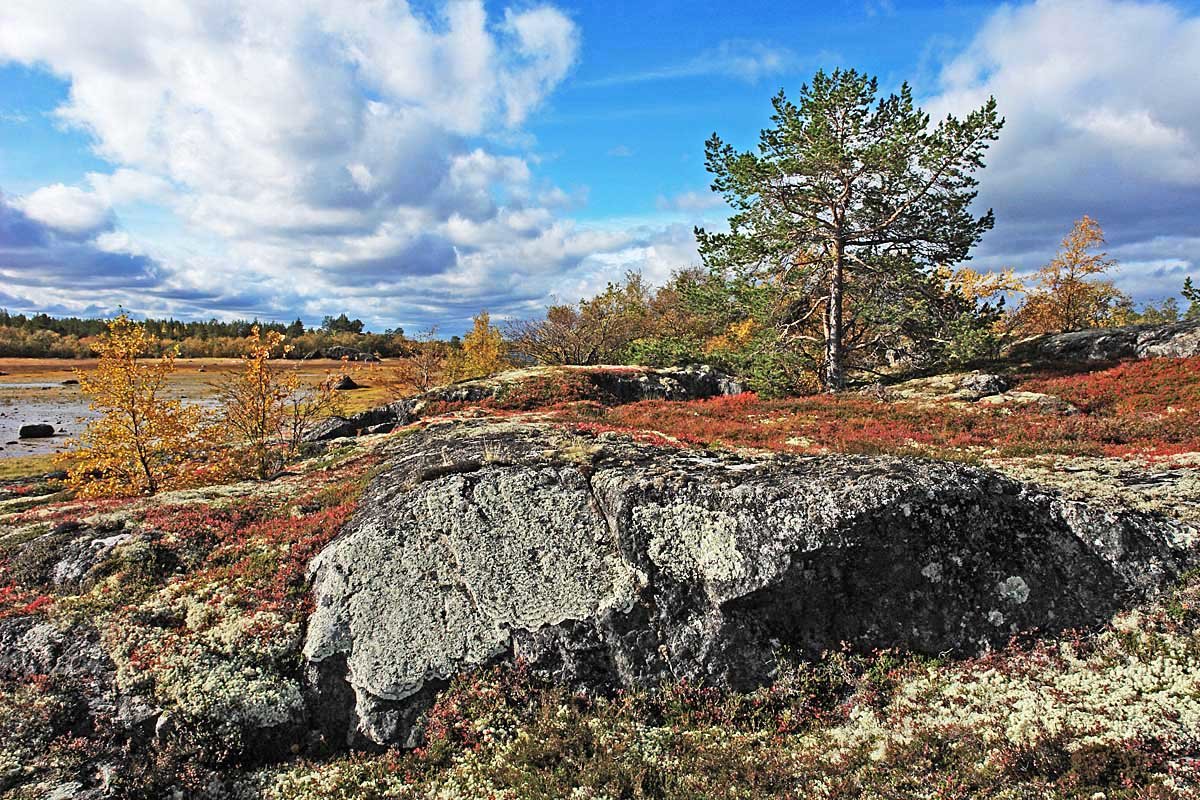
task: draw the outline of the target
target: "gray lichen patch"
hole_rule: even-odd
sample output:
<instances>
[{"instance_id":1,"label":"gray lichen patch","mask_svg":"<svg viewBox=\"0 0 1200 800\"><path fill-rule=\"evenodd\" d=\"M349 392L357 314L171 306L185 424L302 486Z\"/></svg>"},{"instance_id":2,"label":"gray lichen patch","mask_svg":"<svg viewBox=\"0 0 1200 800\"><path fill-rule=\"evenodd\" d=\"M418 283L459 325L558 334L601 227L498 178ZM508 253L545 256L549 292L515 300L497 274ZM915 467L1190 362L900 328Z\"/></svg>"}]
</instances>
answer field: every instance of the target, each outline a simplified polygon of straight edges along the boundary
<instances>
[{"instance_id":1,"label":"gray lichen patch","mask_svg":"<svg viewBox=\"0 0 1200 800\"><path fill-rule=\"evenodd\" d=\"M1115 508L1131 508L1147 513L1163 515L1196 525L1200 523L1200 454L1185 454L1166 458L1140 459L1134 458L1049 456L1015 459L994 459L987 462L988 466L1018 480L1040 484L1053 489L1068 498Z\"/></svg>"}]
</instances>

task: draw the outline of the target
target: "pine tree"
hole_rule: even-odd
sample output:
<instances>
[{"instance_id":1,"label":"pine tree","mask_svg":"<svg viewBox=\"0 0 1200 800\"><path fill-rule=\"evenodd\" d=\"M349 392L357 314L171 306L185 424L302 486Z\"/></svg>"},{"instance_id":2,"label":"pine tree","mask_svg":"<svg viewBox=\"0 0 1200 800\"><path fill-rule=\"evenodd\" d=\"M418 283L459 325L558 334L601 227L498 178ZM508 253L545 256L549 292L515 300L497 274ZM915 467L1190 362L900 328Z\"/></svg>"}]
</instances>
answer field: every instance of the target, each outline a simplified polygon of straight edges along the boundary
<instances>
[{"instance_id":1,"label":"pine tree","mask_svg":"<svg viewBox=\"0 0 1200 800\"><path fill-rule=\"evenodd\" d=\"M977 183L971 174L983 166L983 155L1003 125L993 98L961 120L950 116L931 128L929 115L915 106L909 85L902 85L899 92L879 99L877 80L853 70L837 70L830 74L820 71L801 90L798 103L791 102L782 91L773 99L772 127L762 130L757 152L738 152L714 133L706 144L706 166L714 178L712 186L734 209L728 234L696 229L702 259L710 269L736 272L749 281L786 287L773 318L784 344L812 336L804 331L811 320L819 320L824 354L823 383L830 392L844 387L849 330L871 313L868 306L897 299L892 295L924 284L917 276L967 260L971 248L994 223L991 211L976 219L970 211ZM870 342L869 334L853 337L859 342ZM911 279L896 275L897 270L913 273Z\"/></svg>"}]
</instances>

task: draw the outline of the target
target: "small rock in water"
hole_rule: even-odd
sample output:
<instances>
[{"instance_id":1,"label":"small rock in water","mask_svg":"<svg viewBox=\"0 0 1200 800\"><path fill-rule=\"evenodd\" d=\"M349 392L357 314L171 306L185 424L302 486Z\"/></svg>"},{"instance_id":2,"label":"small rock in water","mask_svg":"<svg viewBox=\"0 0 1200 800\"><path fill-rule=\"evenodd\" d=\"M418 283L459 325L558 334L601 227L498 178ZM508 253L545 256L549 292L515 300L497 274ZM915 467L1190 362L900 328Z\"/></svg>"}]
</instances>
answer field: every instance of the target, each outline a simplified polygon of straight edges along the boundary
<instances>
[{"instance_id":1,"label":"small rock in water","mask_svg":"<svg viewBox=\"0 0 1200 800\"><path fill-rule=\"evenodd\" d=\"M19 439L44 438L54 437L55 430L52 425L42 423L22 425L19 430Z\"/></svg>"},{"instance_id":2,"label":"small rock in water","mask_svg":"<svg viewBox=\"0 0 1200 800\"><path fill-rule=\"evenodd\" d=\"M61 385L65 386L72 385L79 385L79 380L72 378L62 380Z\"/></svg>"}]
</instances>

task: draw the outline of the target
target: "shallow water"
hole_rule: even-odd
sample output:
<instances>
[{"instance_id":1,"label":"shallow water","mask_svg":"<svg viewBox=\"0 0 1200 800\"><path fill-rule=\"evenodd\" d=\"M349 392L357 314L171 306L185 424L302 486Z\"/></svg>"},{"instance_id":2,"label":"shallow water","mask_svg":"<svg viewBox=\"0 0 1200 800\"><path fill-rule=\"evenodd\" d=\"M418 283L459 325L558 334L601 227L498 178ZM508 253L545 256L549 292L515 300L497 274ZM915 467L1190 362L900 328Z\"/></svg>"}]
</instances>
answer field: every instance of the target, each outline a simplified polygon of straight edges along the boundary
<instances>
[{"instance_id":1,"label":"shallow water","mask_svg":"<svg viewBox=\"0 0 1200 800\"><path fill-rule=\"evenodd\" d=\"M79 434L90 420L100 415L90 410L88 401L76 392L68 392L62 390L78 390L75 386L63 387L57 384L47 384L48 388L61 390L50 393L43 399L35 393L43 384L2 383L0 387L0 458L53 453L64 449L67 440ZM18 439L20 426L38 423L52 424L56 430L56 436L40 439ZM193 402L206 407L215 407L216 400L207 399ZM9 391L21 388L21 392ZM30 389L36 390L32 395Z\"/></svg>"},{"instance_id":2,"label":"shallow water","mask_svg":"<svg viewBox=\"0 0 1200 800\"><path fill-rule=\"evenodd\" d=\"M98 415L88 409L88 402L80 397L49 396L44 400L26 395L18 397L6 396L4 391L15 384L4 384L0 389L0 458L51 453L62 449L67 439L79 433L90 418ZM18 439L19 429L22 425L44 423L53 425L58 433L53 437L38 439ZM30 385L20 385L26 389Z\"/></svg>"}]
</instances>

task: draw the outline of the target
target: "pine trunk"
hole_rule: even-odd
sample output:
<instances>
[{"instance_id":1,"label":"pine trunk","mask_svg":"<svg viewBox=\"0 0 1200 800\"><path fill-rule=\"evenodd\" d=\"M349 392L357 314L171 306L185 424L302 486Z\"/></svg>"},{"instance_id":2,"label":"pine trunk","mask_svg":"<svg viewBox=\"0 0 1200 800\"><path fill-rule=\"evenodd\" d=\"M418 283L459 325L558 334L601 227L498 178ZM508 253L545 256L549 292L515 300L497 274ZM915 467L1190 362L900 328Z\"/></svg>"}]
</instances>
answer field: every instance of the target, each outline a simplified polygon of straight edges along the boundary
<instances>
[{"instance_id":1,"label":"pine trunk","mask_svg":"<svg viewBox=\"0 0 1200 800\"><path fill-rule=\"evenodd\" d=\"M845 383L843 361L843 316L842 312L843 294L843 254L841 242L835 246L835 257L830 277L826 321L826 349L825 384L827 392L836 392L844 388Z\"/></svg>"}]
</instances>

